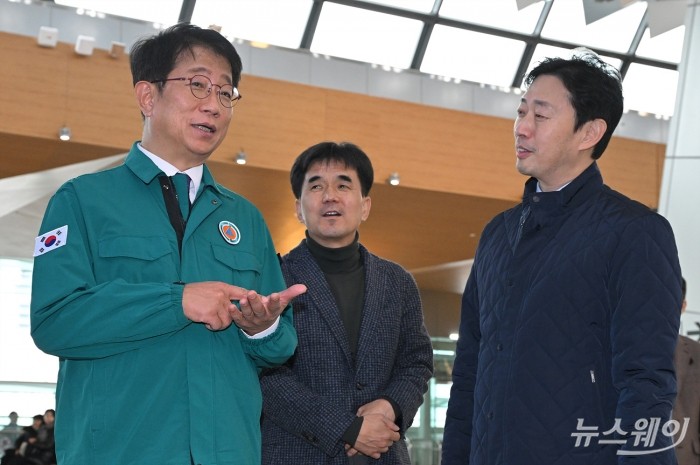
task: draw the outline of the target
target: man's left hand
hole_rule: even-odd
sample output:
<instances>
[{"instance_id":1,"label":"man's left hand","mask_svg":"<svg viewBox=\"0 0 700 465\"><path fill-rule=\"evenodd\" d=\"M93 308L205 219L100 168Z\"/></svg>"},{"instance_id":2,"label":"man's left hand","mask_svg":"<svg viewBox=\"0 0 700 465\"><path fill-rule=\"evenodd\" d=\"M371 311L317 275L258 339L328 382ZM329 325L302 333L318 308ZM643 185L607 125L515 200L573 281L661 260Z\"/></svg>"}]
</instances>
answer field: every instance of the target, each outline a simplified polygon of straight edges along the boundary
<instances>
[{"instance_id":1,"label":"man's left hand","mask_svg":"<svg viewBox=\"0 0 700 465\"><path fill-rule=\"evenodd\" d=\"M245 297L239 300L239 304L240 310L235 310L231 312L234 323L241 329L251 336L261 332L272 326L290 301L307 290L306 286L301 284L295 284L280 292L270 294L269 296L262 296L254 291L248 291Z\"/></svg>"}]
</instances>

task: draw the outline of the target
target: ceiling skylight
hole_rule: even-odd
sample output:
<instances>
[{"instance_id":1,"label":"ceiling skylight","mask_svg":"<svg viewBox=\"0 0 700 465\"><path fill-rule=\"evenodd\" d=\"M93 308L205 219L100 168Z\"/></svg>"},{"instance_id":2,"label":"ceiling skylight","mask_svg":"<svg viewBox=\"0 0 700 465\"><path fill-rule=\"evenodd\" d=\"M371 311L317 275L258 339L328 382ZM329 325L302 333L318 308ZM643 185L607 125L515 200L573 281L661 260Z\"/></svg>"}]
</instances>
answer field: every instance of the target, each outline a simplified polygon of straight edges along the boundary
<instances>
[{"instance_id":1,"label":"ceiling skylight","mask_svg":"<svg viewBox=\"0 0 700 465\"><path fill-rule=\"evenodd\" d=\"M208 0L197 0L192 17L192 23L205 27L216 25L221 27L221 33L230 38L235 38L291 48L298 48L302 38L313 2L312 0L238 0L234 1Z\"/></svg>"},{"instance_id":2,"label":"ceiling skylight","mask_svg":"<svg viewBox=\"0 0 700 465\"><path fill-rule=\"evenodd\" d=\"M426 73L504 87L509 87L513 81L519 61L525 47L523 42L471 31L438 25L434 29L420 70Z\"/></svg>"},{"instance_id":3,"label":"ceiling skylight","mask_svg":"<svg viewBox=\"0 0 700 465\"><path fill-rule=\"evenodd\" d=\"M567 56L574 47L584 46L596 50L607 61L621 70L625 78L626 108L672 116L678 75L676 69L682 55L685 27L680 25L651 39L648 26L654 16L649 10L648 1L641 0L618 2L597 2L584 9L584 0L555 0L537 1L518 11L518 0L160 0L54 0L57 4L79 8L81 12L98 12L152 22L162 26L172 25L194 5L191 22L204 27L216 24L227 37L296 49L302 48L321 55L365 62L395 69L411 69L442 77L505 87L519 87L523 72L546 56Z\"/></svg>"},{"instance_id":4,"label":"ceiling skylight","mask_svg":"<svg viewBox=\"0 0 700 465\"><path fill-rule=\"evenodd\" d=\"M311 47L311 52L376 64L400 68L409 68L423 27L422 22L415 20L326 2L323 6Z\"/></svg>"},{"instance_id":5,"label":"ceiling skylight","mask_svg":"<svg viewBox=\"0 0 700 465\"><path fill-rule=\"evenodd\" d=\"M535 3L521 10L517 9L516 1L506 0L443 0L440 10L440 16L470 23L483 25L506 30L511 30L522 33L530 34L534 31L545 2Z\"/></svg>"}]
</instances>

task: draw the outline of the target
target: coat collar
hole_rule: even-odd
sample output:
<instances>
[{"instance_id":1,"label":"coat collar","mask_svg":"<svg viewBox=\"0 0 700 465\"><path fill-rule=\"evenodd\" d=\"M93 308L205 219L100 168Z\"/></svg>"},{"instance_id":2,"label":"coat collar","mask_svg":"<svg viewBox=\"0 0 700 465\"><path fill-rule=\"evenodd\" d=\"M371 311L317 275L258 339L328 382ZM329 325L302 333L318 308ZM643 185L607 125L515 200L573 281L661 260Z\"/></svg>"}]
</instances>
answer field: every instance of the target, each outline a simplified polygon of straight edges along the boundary
<instances>
[{"instance_id":1,"label":"coat collar","mask_svg":"<svg viewBox=\"0 0 700 465\"><path fill-rule=\"evenodd\" d=\"M129 153L126 158L124 164L145 184L149 184L156 178L163 173L138 147L138 141L132 145ZM207 188L214 189L219 196L231 197L229 193L221 188L215 181L206 163L203 167L202 181L200 189L200 192Z\"/></svg>"},{"instance_id":2,"label":"coat collar","mask_svg":"<svg viewBox=\"0 0 700 465\"><path fill-rule=\"evenodd\" d=\"M538 180L532 177L526 182L523 197L523 203L530 204L546 202L546 204L553 205L573 207L585 201L592 194L603 186L603 180L596 161L594 162L565 187L559 191L549 192L536 192Z\"/></svg>"}]
</instances>

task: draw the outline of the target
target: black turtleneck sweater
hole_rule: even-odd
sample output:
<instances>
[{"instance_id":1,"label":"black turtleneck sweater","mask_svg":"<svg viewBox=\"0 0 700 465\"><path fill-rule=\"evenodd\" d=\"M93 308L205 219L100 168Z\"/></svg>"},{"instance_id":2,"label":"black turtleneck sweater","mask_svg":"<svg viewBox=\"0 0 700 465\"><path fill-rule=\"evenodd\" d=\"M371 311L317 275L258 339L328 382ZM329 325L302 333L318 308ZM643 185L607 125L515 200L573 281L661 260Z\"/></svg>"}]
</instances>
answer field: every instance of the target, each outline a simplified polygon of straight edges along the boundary
<instances>
[{"instance_id":1,"label":"black turtleneck sweater","mask_svg":"<svg viewBox=\"0 0 700 465\"><path fill-rule=\"evenodd\" d=\"M340 316L346 331L351 352L354 362L359 337L364 297L365 274L362 258L359 248L359 234L356 234L355 239L350 245L340 248L327 248L314 241L306 232L306 239L307 245L313 257L323 272L335 299L340 312Z\"/></svg>"}]
</instances>

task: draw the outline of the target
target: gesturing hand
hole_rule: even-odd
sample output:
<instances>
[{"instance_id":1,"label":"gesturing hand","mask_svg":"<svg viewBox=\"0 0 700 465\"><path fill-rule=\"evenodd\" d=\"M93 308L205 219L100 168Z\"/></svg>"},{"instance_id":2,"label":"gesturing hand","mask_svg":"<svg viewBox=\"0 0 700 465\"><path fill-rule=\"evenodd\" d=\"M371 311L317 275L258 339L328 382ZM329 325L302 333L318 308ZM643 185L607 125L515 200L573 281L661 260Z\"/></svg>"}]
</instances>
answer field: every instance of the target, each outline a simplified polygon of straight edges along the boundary
<instances>
[{"instance_id":1,"label":"gesturing hand","mask_svg":"<svg viewBox=\"0 0 700 465\"><path fill-rule=\"evenodd\" d=\"M250 335L254 335L270 327L276 320L292 299L307 291L306 285L296 284L280 292L273 293L268 296L262 296L254 291L247 291L245 295L239 299L240 310L234 305L230 312L231 318L238 327Z\"/></svg>"}]
</instances>

